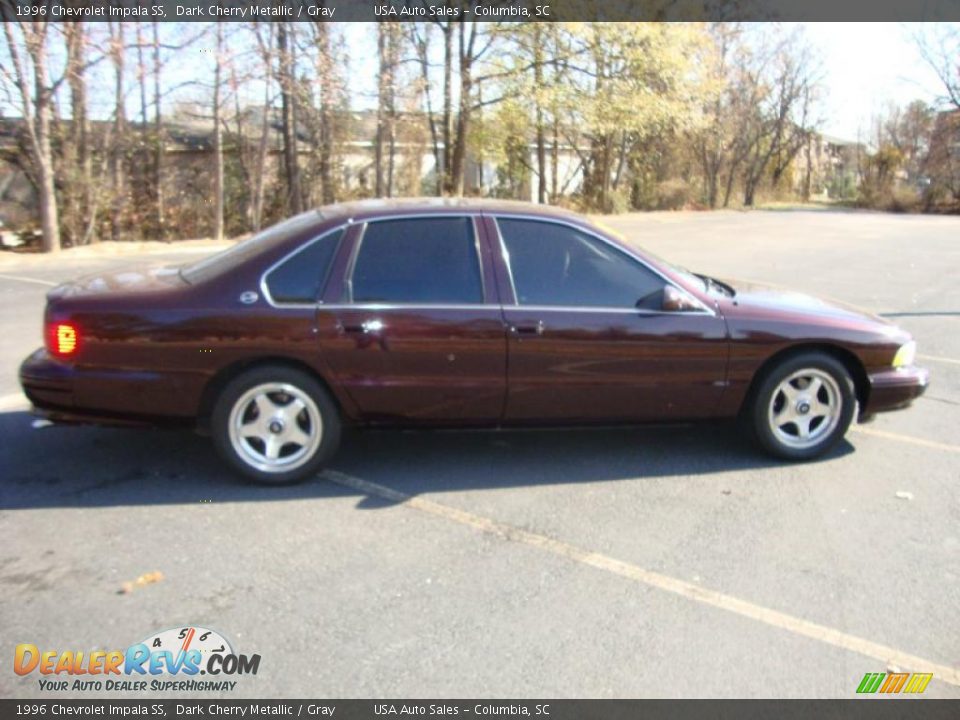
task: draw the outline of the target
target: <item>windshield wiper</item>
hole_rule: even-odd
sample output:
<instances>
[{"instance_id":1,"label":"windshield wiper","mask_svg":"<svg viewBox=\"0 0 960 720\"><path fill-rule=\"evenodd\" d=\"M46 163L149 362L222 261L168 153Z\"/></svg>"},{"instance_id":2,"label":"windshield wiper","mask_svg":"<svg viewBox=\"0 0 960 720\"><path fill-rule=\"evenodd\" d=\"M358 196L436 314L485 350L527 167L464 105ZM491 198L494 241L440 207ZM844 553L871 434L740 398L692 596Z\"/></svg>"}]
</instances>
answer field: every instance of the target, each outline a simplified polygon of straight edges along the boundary
<instances>
[{"instance_id":1,"label":"windshield wiper","mask_svg":"<svg viewBox=\"0 0 960 720\"><path fill-rule=\"evenodd\" d=\"M707 287L713 286L730 297L734 297L736 293L735 289L729 284L708 276L700 274L696 274L696 276L703 280Z\"/></svg>"}]
</instances>

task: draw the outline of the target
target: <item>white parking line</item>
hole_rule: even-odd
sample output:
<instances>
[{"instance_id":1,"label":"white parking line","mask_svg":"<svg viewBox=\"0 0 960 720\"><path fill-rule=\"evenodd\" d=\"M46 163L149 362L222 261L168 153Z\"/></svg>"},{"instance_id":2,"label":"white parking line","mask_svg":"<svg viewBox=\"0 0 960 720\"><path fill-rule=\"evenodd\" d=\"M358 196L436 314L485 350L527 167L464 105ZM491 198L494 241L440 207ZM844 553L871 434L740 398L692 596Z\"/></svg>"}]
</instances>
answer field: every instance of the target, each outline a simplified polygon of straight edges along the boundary
<instances>
[{"instance_id":1,"label":"white parking line","mask_svg":"<svg viewBox=\"0 0 960 720\"><path fill-rule=\"evenodd\" d=\"M940 356L935 356L920 354L916 356L919 359L928 361L935 362L960 365L960 359L948 358Z\"/></svg>"},{"instance_id":2,"label":"white parking line","mask_svg":"<svg viewBox=\"0 0 960 720\"><path fill-rule=\"evenodd\" d=\"M21 276L17 276L5 274L0 274L0 279L12 280L52 287L56 286L61 283L48 281L40 279Z\"/></svg>"},{"instance_id":3,"label":"white parking line","mask_svg":"<svg viewBox=\"0 0 960 720\"><path fill-rule=\"evenodd\" d=\"M26 397L21 393L14 393L6 395L0 396L0 411L7 411L12 410L25 409L30 407L30 403Z\"/></svg>"},{"instance_id":4,"label":"white parking line","mask_svg":"<svg viewBox=\"0 0 960 720\"><path fill-rule=\"evenodd\" d=\"M960 669L944 665L822 625L777 611L672 577L658 573L543 535L523 530L492 519L401 492L388 487L334 471L327 471L324 476L337 483L368 495L377 496L478 530L508 540L525 544L575 562L608 572L698 603L718 608L767 625L871 658L882 663L920 672L932 672L935 678L950 684L960 686Z\"/></svg>"}]
</instances>

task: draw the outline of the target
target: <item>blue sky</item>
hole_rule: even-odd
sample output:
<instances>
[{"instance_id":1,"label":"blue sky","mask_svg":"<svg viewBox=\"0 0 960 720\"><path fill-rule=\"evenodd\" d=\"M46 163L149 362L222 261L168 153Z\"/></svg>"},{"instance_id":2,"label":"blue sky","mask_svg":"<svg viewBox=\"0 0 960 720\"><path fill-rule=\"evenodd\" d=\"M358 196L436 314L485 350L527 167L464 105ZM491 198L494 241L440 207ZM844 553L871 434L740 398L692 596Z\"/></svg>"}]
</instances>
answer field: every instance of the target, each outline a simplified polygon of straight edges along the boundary
<instances>
[{"instance_id":1,"label":"blue sky","mask_svg":"<svg viewBox=\"0 0 960 720\"><path fill-rule=\"evenodd\" d=\"M942 92L935 74L922 59L912 36L923 29L919 24L877 23L804 23L804 29L811 42L820 50L824 63L826 96L823 104L824 132L850 139L856 139L858 131L869 132L871 118L884 110L889 103L905 104L916 98L931 102Z\"/></svg>"}]
</instances>

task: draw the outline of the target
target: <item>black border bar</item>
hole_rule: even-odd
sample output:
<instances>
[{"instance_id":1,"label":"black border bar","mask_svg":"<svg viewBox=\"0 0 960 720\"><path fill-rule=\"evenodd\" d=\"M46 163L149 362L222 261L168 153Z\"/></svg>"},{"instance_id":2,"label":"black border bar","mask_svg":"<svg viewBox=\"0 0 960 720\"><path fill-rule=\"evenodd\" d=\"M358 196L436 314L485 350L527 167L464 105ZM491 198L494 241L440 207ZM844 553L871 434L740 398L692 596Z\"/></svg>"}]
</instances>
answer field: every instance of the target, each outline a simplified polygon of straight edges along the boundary
<instances>
[{"instance_id":1,"label":"black border bar","mask_svg":"<svg viewBox=\"0 0 960 720\"><path fill-rule=\"evenodd\" d=\"M130 20L176 22L244 22L279 20L308 22L329 21L335 22L445 20L530 22L575 21L877 21L900 22L927 21L960 21L960 0L0 0L5 17L24 19L36 18L65 22L73 21L104 22L111 20Z\"/></svg>"},{"instance_id":2,"label":"black border bar","mask_svg":"<svg viewBox=\"0 0 960 720\"><path fill-rule=\"evenodd\" d=\"M960 715L960 700L936 700L873 697L853 700L405 700L207 700L203 699L157 700L146 698L141 700L83 699L0 700L0 717L7 719L26 718L274 718L361 720L423 718L497 720L524 718L544 720L681 720L707 718L714 720L793 720L845 718L891 720L897 719L954 720Z\"/></svg>"}]
</instances>

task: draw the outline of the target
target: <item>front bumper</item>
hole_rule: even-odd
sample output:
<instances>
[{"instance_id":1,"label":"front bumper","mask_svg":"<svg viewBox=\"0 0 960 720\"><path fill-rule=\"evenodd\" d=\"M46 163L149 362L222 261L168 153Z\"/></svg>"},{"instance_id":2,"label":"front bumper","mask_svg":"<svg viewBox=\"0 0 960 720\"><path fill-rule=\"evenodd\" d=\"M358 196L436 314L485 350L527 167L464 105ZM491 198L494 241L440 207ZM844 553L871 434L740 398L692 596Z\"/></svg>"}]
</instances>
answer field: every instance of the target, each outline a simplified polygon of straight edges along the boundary
<instances>
[{"instance_id":1,"label":"front bumper","mask_svg":"<svg viewBox=\"0 0 960 720\"><path fill-rule=\"evenodd\" d=\"M862 417L868 417L876 413L896 410L908 407L912 402L926 391L929 383L929 371L924 368L913 366L885 369L868 375L870 386L867 404L861 413Z\"/></svg>"}]
</instances>

